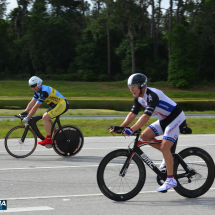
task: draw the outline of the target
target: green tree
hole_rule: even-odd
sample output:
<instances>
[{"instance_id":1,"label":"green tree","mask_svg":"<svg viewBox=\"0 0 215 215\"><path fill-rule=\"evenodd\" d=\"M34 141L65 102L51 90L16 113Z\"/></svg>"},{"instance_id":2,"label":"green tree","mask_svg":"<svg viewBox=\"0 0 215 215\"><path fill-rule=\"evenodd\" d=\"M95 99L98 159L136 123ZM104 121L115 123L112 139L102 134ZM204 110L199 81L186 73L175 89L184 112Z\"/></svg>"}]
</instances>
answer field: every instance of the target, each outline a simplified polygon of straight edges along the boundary
<instances>
[{"instance_id":1,"label":"green tree","mask_svg":"<svg viewBox=\"0 0 215 215\"><path fill-rule=\"evenodd\" d=\"M199 65L201 61L201 55L199 46L198 41L198 36L195 31L190 31L185 27L183 25L179 24L179 25L174 26L171 35L170 33L171 50L169 67L168 76L168 81L174 85L176 87L187 87L194 83L198 75Z\"/></svg>"},{"instance_id":2,"label":"green tree","mask_svg":"<svg viewBox=\"0 0 215 215\"><path fill-rule=\"evenodd\" d=\"M7 2L7 0L0 0L0 19L3 19L6 14Z\"/></svg>"},{"instance_id":3,"label":"green tree","mask_svg":"<svg viewBox=\"0 0 215 215\"><path fill-rule=\"evenodd\" d=\"M199 81L199 82L204 81L210 81L215 80L215 60L214 62L215 56L215 24L214 19L215 21L215 1L213 0L208 0L206 1L205 1L199 12L198 16L196 16L195 23L193 27L194 30L198 32L199 36L198 38L199 44L201 48L202 54L202 61L200 66Z\"/></svg>"},{"instance_id":4,"label":"green tree","mask_svg":"<svg viewBox=\"0 0 215 215\"><path fill-rule=\"evenodd\" d=\"M8 34L7 30L9 26L9 23L5 20L4 19L6 14L7 2L6 0L0 0L0 76L2 79L6 75L5 72L9 63L9 59L10 57L8 47L9 37L8 39Z\"/></svg>"}]
</instances>

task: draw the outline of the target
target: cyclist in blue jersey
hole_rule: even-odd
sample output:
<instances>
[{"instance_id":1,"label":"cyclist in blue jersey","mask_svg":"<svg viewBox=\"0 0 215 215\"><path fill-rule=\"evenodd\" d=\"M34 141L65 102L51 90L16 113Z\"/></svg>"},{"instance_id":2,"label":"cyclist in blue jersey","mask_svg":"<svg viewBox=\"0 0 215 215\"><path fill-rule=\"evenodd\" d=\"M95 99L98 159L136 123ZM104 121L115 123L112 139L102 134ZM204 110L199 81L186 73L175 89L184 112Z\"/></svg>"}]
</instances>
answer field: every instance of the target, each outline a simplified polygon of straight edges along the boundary
<instances>
[{"instance_id":1,"label":"cyclist in blue jersey","mask_svg":"<svg viewBox=\"0 0 215 215\"><path fill-rule=\"evenodd\" d=\"M46 136L45 140L38 142L38 144L44 145L53 143L51 136L51 131L52 123L53 123L51 119L66 112L69 108L69 104L67 100L60 93L50 86L42 85L42 79L36 76L34 76L29 79L29 85L34 92L34 95L32 99L27 106L27 107L24 112L19 115L22 116L26 116L23 120L24 123L27 123L32 116L33 116L44 101L50 106L46 112L47 113L44 113L42 118L44 123L46 132Z\"/></svg>"},{"instance_id":2,"label":"cyclist in blue jersey","mask_svg":"<svg viewBox=\"0 0 215 215\"><path fill-rule=\"evenodd\" d=\"M136 118L142 106L145 107L144 113L133 126L129 129L125 129L125 135L131 135L132 133L145 125L152 115L156 116L159 119L153 123L142 132L141 137L143 141L151 140L155 139L156 136L163 135L163 139L161 144L152 144L151 146L161 151L163 155L164 159L160 167L160 170L166 166L167 172L167 178L165 182L161 187L157 189L158 192L162 192L171 188L177 186L177 182L174 178L173 173L173 165L174 163L171 151L172 146L175 149L176 142L179 135L180 129L185 125L186 121L185 115L181 108L161 91L157 89L153 88L147 87L147 77L141 73L137 73L130 76L128 80L128 86L134 97L135 97L133 106L130 113L129 113L124 121L121 126L125 128ZM114 132L114 130L110 130L110 132Z\"/></svg>"}]
</instances>

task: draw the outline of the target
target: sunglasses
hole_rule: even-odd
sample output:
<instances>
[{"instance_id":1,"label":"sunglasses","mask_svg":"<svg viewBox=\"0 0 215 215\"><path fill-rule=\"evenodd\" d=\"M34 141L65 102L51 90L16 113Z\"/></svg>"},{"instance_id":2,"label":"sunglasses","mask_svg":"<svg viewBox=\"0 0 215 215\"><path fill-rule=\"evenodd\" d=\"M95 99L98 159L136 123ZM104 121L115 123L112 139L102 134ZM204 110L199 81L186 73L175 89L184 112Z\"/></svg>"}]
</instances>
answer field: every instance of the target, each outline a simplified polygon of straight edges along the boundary
<instances>
[{"instance_id":1,"label":"sunglasses","mask_svg":"<svg viewBox=\"0 0 215 215\"><path fill-rule=\"evenodd\" d=\"M133 91L133 90L137 90L139 88L138 85L132 85L134 86L131 85L127 87L129 88L129 89Z\"/></svg>"},{"instance_id":2,"label":"sunglasses","mask_svg":"<svg viewBox=\"0 0 215 215\"><path fill-rule=\"evenodd\" d=\"M38 84L34 84L29 86L32 88L35 88L37 85Z\"/></svg>"}]
</instances>

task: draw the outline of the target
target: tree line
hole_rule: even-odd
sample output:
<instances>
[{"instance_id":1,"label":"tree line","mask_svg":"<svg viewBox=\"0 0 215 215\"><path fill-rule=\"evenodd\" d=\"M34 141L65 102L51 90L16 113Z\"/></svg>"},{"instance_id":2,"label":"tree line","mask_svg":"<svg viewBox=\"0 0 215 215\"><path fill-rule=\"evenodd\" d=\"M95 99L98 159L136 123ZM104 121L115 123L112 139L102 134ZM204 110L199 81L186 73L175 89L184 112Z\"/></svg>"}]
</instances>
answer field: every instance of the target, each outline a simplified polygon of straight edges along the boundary
<instances>
[{"instance_id":1,"label":"tree line","mask_svg":"<svg viewBox=\"0 0 215 215\"><path fill-rule=\"evenodd\" d=\"M159 81L168 81L176 87L186 87L196 84L204 84L215 80L215 0L169 0L169 8L161 8L162 0L92 0L91 4L84 0L77 1L73 0L17 0L18 7L13 9L9 14L6 13L8 4L7 0L0 0L0 79L23 79L33 75L37 75L47 79L58 80L83 81L118 81L126 79L130 74L139 72L145 74L152 82Z\"/></svg>"}]
</instances>

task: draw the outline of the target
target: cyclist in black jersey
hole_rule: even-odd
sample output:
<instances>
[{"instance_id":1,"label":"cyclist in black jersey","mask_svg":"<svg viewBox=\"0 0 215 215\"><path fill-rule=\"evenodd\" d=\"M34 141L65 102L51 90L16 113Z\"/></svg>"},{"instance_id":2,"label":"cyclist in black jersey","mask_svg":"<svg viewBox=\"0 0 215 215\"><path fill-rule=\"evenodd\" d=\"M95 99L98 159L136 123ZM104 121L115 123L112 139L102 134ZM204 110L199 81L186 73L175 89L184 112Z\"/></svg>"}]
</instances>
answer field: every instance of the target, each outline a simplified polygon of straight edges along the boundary
<instances>
[{"instance_id":1,"label":"cyclist in black jersey","mask_svg":"<svg viewBox=\"0 0 215 215\"><path fill-rule=\"evenodd\" d=\"M29 85L34 92L34 95L32 99L25 110L26 111L20 114L20 115L25 117L23 120L24 123L27 123L32 116L33 116L44 101L50 106L46 112L47 113L44 113L42 118L45 126L46 134L46 139L42 141L41 141L37 143L43 145L52 144L53 142L51 136L51 131L52 123L53 123L51 119L66 112L69 108L69 104L68 102L60 93L50 86L42 85L42 79L36 76L34 76L29 79Z\"/></svg>"},{"instance_id":2,"label":"cyclist in black jersey","mask_svg":"<svg viewBox=\"0 0 215 215\"><path fill-rule=\"evenodd\" d=\"M145 107L144 113L134 125L129 129L125 129L125 135L131 135L132 133L145 125L152 115L156 116L159 119L153 123L142 132L141 136L142 140L153 140L156 136L163 135L163 140L161 144L156 144L150 145L153 147L161 151L163 155L165 161L164 166L166 165L167 173L167 178L165 182L161 187L157 189L158 192L162 192L171 188L177 186L177 182L174 178L173 173L173 158L171 153L171 149L173 145L177 140L179 133L179 129L185 124L186 120L185 115L181 108L161 91L157 89L153 88L147 87L147 77L141 73L137 73L130 76L128 80L128 86L134 97L135 97L133 106L130 113L129 113L124 121L121 125L124 128L131 124L132 122L137 116L142 106ZM114 130L110 130L110 132L114 132Z\"/></svg>"}]
</instances>

